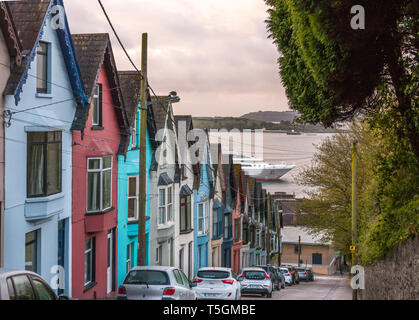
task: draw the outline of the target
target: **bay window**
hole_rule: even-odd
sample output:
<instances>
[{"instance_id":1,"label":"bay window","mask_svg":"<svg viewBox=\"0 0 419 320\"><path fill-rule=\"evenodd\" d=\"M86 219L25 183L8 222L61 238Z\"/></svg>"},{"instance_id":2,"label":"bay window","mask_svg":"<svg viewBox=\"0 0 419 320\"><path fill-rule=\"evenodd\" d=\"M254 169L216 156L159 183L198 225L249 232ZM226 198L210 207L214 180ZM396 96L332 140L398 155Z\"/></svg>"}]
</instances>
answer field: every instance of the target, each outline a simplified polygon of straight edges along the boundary
<instances>
[{"instance_id":1,"label":"bay window","mask_svg":"<svg viewBox=\"0 0 419 320\"><path fill-rule=\"evenodd\" d=\"M88 158L87 179L87 212L101 212L110 209L112 206L112 156L109 156L101 158Z\"/></svg>"},{"instance_id":2,"label":"bay window","mask_svg":"<svg viewBox=\"0 0 419 320\"><path fill-rule=\"evenodd\" d=\"M160 225L164 225L166 222L166 191L163 187L163 189L159 189L159 218L158 222Z\"/></svg>"},{"instance_id":3,"label":"bay window","mask_svg":"<svg viewBox=\"0 0 419 320\"><path fill-rule=\"evenodd\" d=\"M52 131L50 132L29 132L27 135L28 142L27 165L27 198L39 197L43 197L59 193L61 192L62 184L62 131Z\"/></svg>"}]
</instances>

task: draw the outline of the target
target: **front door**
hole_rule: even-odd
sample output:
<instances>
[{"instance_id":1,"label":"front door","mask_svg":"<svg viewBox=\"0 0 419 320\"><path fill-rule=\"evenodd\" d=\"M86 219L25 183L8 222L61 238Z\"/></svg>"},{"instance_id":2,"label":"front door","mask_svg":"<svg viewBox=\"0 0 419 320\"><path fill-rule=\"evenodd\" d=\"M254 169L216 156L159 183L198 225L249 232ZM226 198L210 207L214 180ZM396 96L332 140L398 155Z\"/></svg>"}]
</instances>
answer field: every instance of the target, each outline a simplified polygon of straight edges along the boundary
<instances>
[{"instance_id":1,"label":"front door","mask_svg":"<svg viewBox=\"0 0 419 320\"><path fill-rule=\"evenodd\" d=\"M114 231L110 230L107 237L108 247L108 253L107 272L107 291L108 293L112 292L113 288L113 239L113 232Z\"/></svg>"},{"instance_id":2,"label":"front door","mask_svg":"<svg viewBox=\"0 0 419 320\"><path fill-rule=\"evenodd\" d=\"M65 266L65 234L66 222L65 220L61 220L58 224L58 265L62 267L64 270ZM60 286L58 289L58 295L62 295L64 294L64 290L60 288L64 288L63 284L60 284Z\"/></svg>"}]
</instances>

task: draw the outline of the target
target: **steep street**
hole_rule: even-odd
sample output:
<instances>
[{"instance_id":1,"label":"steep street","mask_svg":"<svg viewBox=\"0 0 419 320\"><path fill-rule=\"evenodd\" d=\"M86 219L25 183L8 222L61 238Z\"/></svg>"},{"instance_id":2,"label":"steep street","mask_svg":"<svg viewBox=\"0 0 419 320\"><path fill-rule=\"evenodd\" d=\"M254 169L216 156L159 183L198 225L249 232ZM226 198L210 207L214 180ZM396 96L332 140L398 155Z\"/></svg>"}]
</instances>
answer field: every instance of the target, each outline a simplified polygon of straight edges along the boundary
<instances>
[{"instance_id":1,"label":"steep street","mask_svg":"<svg viewBox=\"0 0 419 320\"><path fill-rule=\"evenodd\" d=\"M352 300L352 292L350 286L349 277L333 276L318 276L315 276L315 282L300 282L300 284L291 286L292 287L287 286L286 288L279 291L275 291L271 300ZM266 297L250 296L245 296L241 298L244 300L267 299Z\"/></svg>"}]
</instances>

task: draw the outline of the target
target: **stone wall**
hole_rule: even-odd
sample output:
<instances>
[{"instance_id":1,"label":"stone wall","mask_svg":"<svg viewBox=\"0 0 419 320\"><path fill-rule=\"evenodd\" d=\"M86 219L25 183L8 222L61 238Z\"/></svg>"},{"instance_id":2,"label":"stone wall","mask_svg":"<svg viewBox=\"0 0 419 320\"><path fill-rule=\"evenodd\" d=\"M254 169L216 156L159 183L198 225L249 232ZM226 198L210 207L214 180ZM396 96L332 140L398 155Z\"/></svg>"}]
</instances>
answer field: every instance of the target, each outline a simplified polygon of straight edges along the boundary
<instances>
[{"instance_id":1,"label":"stone wall","mask_svg":"<svg viewBox=\"0 0 419 320\"><path fill-rule=\"evenodd\" d=\"M365 268L365 289L362 293L362 300L419 300L419 238L417 237L398 246L381 261L374 265Z\"/></svg>"}]
</instances>

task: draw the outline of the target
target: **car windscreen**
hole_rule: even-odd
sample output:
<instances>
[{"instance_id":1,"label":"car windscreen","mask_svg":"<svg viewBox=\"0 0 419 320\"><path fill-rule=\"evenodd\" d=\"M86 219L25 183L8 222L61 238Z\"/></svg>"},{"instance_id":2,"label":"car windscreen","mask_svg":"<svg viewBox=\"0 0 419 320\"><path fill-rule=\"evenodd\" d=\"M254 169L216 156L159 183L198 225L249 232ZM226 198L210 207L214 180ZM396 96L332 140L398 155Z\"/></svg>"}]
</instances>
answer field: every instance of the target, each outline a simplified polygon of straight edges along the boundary
<instances>
[{"instance_id":1,"label":"car windscreen","mask_svg":"<svg viewBox=\"0 0 419 320\"><path fill-rule=\"evenodd\" d=\"M225 279L230 277L230 273L226 271L207 270L205 271L198 271L197 275L199 278L208 279Z\"/></svg>"},{"instance_id":2,"label":"car windscreen","mask_svg":"<svg viewBox=\"0 0 419 320\"><path fill-rule=\"evenodd\" d=\"M288 269L281 269L281 271L280 269L281 273L285 274L290 272L289 271Z\"/></svg>"},{"instance_id":3,"label":"car windscreen","mask_svg":"<svg viewBox=\"0 0 419 320\"><path fill-rule=\"evenodd\" d=\"M297 269L298 272L303 273L307 271L304 269Z\"/></svg>"},{"instance_id":4,"label":"car windscreen","mask_svg":"<svg viewBox=\"0 0 419 320\"><path fill-rule=\"evenodd\" d=\"M135 284L158 285L170 285L170 281L168 276L166 272L162 271L150 270L132 270L127 276L123 284Z\"/></svg>"},{"instance_id":5,"label":"car windscreen","mask_svg":"<svg viewBox=\"0 0 419 320\"><path fill-rule=\"evenodd\" d=\"M265 272L261 271L246 271L244 272L244 276L246 279L253 280L264 280L266 277Z\"/></svg>"}]
</instances>

